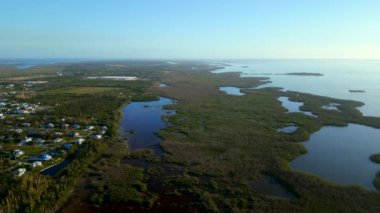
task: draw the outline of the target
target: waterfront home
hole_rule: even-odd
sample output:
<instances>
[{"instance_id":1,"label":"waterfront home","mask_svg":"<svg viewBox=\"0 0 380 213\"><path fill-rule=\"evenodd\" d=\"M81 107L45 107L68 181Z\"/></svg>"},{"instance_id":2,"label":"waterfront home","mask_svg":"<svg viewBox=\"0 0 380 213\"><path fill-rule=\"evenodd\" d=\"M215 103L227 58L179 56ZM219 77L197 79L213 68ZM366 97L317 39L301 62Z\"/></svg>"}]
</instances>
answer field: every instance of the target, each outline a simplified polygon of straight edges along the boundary
<instances>
[{"instance_id":1,"label":"waterfront home","mask_svg":"<svg viewBox=\"0 0 380 213\"><path fill-rule=\"evenodd\" d=\"M73 141L75 142L72 142L77 144L80 145L86 140L82 138L79 138Z\"/></svg>"},{"instance_id":2,"label":"waterfront home","mask_svg":"<svg viewBox=\"0 0 380 213\"><path fill-rule=\"evenodd\" d=\"M37 144L41 144L45 142L45 140L40 138L37 138L33 141Z\"/></svg>"},{"instance_id":3,"label":"waterfront home","mask_svg":"<svg viewBox=\"0 0 380 213\"><path fill-rule=\"evenodd\" d=\"M61 138L56 138L52 141L55 143L59 143L63 141L63 139Z\"/></svg>"},{"instance_id":4,"label":"waterfront home","mask_svg":"<svg viewBox=\"0 0 380 213\"><path fill-rule=\"evenodd\" d=\"M40 156L39 154L39 159L44 161L48 161L52 159L52 156L48 154L41 154Z\"/></svg>"},{"instance_id":5,"label":"waterfront home","mask_svg":"<svg viewBox=\"0 0 380 213\"><path fill-rule=\"evenodd\" d=\"M19 128L15 130L15 132L21 134L23 131L24 130Z\"/></svg>"},{"instance_id":6,"label":"waterfront home","mask_svg":"<svg viewBox=\"0 0 380 213\"><path fill-rule=\"evenodd\" d=\"M31 125L31 123L27 122L23 123L22 122L22 126L26 127L30 127Z\"/></svg>"},{"instance_id":7,"label":"waterfront home","mask_svg":"<svg viewBox=\"0 0 380 213\"><path fill-rule=\"evenodd\" d=\"M63 136L63 133L61 132L54 132L54 136L59 137L59 136Z\"/></svg>"},{"instance_id":8,"label":"waterfront home","mask_svg":"<svg viewBox=\"0 0 380 213\"><path fill-rule=\"evenodd\" d=\"M32 167L35 167L42 166L42 162L40 161L36 161L32 163Z\"/></svg>"},{"instance_id":9,"label":"waterfront home","mask_svg":"<svg viewBox=\"0 0 380 213\"><path fill-rule=\"evenodd\" d=\"M69 136L72 137L78 137L81 135L77 132L72 131L72 132L69 133Z\"/></svg>"},{"instance_id":10,"label":"waterfront home","mask_svg":"<svg viewBox=\"0 0 380 213\"><path fill-rule=\"evenodd\" d=\"M26 137L20 141L20 144L24 145L25 144L33 141L33 138L29 137Z\"/></svg>"},{"instance_id":11,"label":"waterfront home","mask_svg":"<svg viewBox=\"0 0 380 213\"><path fill-rule=\"evenodd\" d=\"M19 157L23 155L24 155L24 151L20 150L16 149L18 150L14 150L13 153L13 154L15 157Z\"/></svg>"},{"instance_id":12,"label":"waterfront home","mask_svg":"<svg viewBox=\"0 0 380 213\"><path fill-rule=\"evenodd\" d=\"M93 130L95 127L92 125L86 125L85 128L85 130Z\"/></svg>"},{"instance_id":13,"label":"waterfront home","mask_svg":"<svg viewBox=\"0 0 380 213\"><path fill-rule=\"evenodd\" d=\"M102 139L102 135L98 134L97 134L93 136L93 138L98 140L101 139Z\"/></svg>"},{"instance_id":14,"label":"waterfront home","mask_svg":"<svg viewBox=\"0 0 380 213\"><path fill-rule=\"evenodd\" d=\"M25 174L26 172L26 168L18 168L15 172L15 176L18 176L19 177Z\"/></svg>"}]
</instances>

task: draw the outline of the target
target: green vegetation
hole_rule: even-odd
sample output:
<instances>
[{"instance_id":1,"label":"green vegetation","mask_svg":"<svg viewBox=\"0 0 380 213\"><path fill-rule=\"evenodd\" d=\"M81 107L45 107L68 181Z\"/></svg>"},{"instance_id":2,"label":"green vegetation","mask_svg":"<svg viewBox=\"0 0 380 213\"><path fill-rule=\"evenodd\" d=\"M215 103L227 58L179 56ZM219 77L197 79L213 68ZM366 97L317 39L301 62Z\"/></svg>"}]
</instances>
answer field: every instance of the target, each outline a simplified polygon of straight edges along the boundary
<instances>
[{"instance_id":1,"label":"green vegetation","mask_svg":"<svg viewBox=\"0 0 380 213\"><path fill-rule=\"evenodd\" d=\"M12 76L9 66L1 68L9 71L2 73L1 88L14 83L13 93L6 97L10 101L20 102L26 100L31 103L40 103L43 109L24 117L31 122L31 128L36 128L46 122L58 123L63 119L69 123L78 123L82 125L106 125L110 129L102 140L90 140L78 147L78 153L69 165L53 177L40 175L36 172L28 172L20 177L15 177L5 169L17 165L17 160L8 158L10 152L27 133L9 133L8 129L21 126L21 121L10 116L1 124L0 135L4 136L0 157L1 161L0 186L0 212L44 212L58 209L63 205L62 211L70 211L83 204L88 210L105 211L121 209L164 211L243 212L247 211L270 212L378 212L380 208L380 194L357 187L346 187L333 184L312 175L293 171L289 168L289 162L307 151L300 142L307 140L311 134L326 125L344 126L351 122L380 128L380 118L363 116L356 108L363 103L352 101L340 100L294 92L283 92L273 89L244 89L245 96L229 96L218 90L219 86L234 86L242 88L251 88L261 84L266 78L240 78L238 73L213 74L208 72L214 68L193 62L185 62L173 65L157 62L128 62L114 61L72 65L49 66L21 71ZM169 117L171 124L157 133L162 139L161 147L165 150L162 159L155 156L150 151L129 152L123 141L118 140L118 124L121 107L131 101L155 100L159 94L179 101L167 107L176 111L175 115ZM295 196L290 199L267 196L254 191L251 186L254 181L264 175L273 178ZM288 96L291 100L304 102L303 110L313 112L317 118L298 113L287 113L278 100L278 96ZM87 79L88 76L99 76L104 75L135 76L143 80L131 81L115 81L104 79ZM280 134L276 130L290 123L300 127L294 134ZM42 147L30 145L24 148L28 155L40 154ZM48 82L25 88L24 84L31 79ZM328 103L338 103L339 111L322 109ZM158 88L157 82L164 82L171 86ZM380 189L380 174L373 182ZM15 95L26 91L31 92L20 96Z\"/></svg>"},{"instance_id":2,"label":"green vegetation","mask_svg":"<svg viewBox=\"0 0 380 213\"><path fill-rule=\"evenodd\" d=\"M359 102L339 100L294 92L282 92L274 90L243 90L247 95L239 97L229 96L218 92L217 87L222 85L241 86L241 82L237 83L237 78L222 78L218 75L211 75L207 73L192 72L185 75L178 73L163 74L162 78L172 86L159 92L179 101L174 107L177 113L169 119L173 125L160 132L160 136L164 138L162 145L166 153L164 161L186 166L189 172L198 176L208 176L217 187L208 188L193 186L197 190L201 190L210 201L208 206L216 206L219 211L229 211L254 208L263 211L299 211L303 212L326 211L377 211L380 207L375 200L380 199L380 195L357 187L344 187L331 184L316 177L297 172L291 171L289 167L289 162L306 151L302 145L298 143L307 140L311 134L325 125L345 126L349 123L358 123L380 128L380 118L364 117L355 107L363 105ZM286 201L270 198L255 194L244 184L254 180L262 174L270 175L300 198ZM285 95L296 101L301 101L305 103L303 110L311 111L319 116L316 118L309 117L300 113L286 114L277 98ZM298 131L290 135L277 134L276 129L289 123L293 123L299 127ZM332 102L339 103L341 112L323 110L322 106ZM246 88L257 84L254 79L244 78Z\"/></svg>"},{"instance_id":3,"label":"green vegetation","mask_svg":"<svg viewBox=\"0 0 380 213\"><path fill-rule=\"evenodd\" d=\"M370 156L370 159L372 162L380 164L380 154L378 153L379 154L374 154Z\"/></svg>"},{"instance_id":4,"label":"green vegetation","mask_svg":"<svg viewBox=\"0 0 380 213\"><path fill-rule=\"evenodd\" d=\"M373 182L375 186L379 191L380 189L380 172L378 172L375 177L374 182Z\"/></svg>"}]
</instances>

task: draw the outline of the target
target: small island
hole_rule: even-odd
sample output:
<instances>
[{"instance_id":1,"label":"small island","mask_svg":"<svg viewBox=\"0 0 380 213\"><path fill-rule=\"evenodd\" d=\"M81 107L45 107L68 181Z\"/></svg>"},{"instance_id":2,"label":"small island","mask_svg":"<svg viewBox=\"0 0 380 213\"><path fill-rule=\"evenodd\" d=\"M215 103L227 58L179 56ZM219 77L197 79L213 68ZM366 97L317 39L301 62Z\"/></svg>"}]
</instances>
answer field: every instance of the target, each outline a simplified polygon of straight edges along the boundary
<instances>
[{"instance_id":1,"label":"small island","mask_svg":"<svg viewBox=\"0 0 380 213\"><path fill-rule=\"evenodd\" d=\"M324 75L320 73L316 73L300 72L294 72L292 73L286 73L285 75L301 76L322 76Z\"/></svg>"},{"instance_id":2,"label":"small island","mask_svg":"<svg viewBox=\"0 0 380 213\"><path fill-rule=\"evenodd\" d=\"M350 93L365 93L365 91L363 90L349 90Z\"/></svg>"},{"instance_id":3,"label":"small island","mask_svg":"<svg viewBox=\"0 0 380 213\"><path fill-rule=\"evenodd\" d=\"M370 159L372 162L380 164L380 153L376 153L378 154L374 154L370 156Z\"/></svg>"}]
</instances>

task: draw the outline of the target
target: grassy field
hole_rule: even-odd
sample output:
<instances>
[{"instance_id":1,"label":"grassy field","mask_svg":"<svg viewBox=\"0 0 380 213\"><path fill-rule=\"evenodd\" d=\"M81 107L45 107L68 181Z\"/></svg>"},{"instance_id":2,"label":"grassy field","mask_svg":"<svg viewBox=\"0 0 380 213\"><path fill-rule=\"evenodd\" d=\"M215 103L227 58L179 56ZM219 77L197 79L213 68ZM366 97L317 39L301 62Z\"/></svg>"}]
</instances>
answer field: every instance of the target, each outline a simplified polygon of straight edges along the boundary
<instances>
[{"instance_id":1,"label":"grassy field","mask_svg":"<svg viewBox=\"0 0 380 213\"><path fill-rule=\"evenodd\" d=\"M110 91L119 89L120 88L106 87L65 87L67 88L62 88L54 90L49 90L48 93L53 94L51 93L58 94L66 93L73 94L77 94L81 95L86 94L94 94L108 92Z\"/></svg>"}]
</instances>

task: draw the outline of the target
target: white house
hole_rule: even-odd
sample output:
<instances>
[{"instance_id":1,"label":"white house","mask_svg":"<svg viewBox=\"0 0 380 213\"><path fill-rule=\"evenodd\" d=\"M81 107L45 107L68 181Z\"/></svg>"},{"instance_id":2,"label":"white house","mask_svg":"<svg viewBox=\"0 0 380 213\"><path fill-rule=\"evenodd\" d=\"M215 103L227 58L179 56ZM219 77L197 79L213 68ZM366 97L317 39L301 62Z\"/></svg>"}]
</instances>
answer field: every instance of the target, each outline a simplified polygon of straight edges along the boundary
<instances>
[{"instance_id":1,"label":"white house","mask_svg":"<svg viewBox=\"0 0 380 213\"><path fill-rule=\"evenodd\" d=\"M54 128L54 124L50 123L48 125L47 123L47 128Z\"/></svg>"},{"instance_id":2,"label":"white house","mask_svg":"<svg viewBox=\"0 0 380 213\"><path fill-rule=\"evenodd\" d=\"M26 170L26 168L19 168L15 171L15 175L19 177L25 174Z\"/></svg>"},{"instance_id":3,"label":"white house","mask_svg":"<svg viewBox=\"0 0 380 213\"><path fill-rule=\"evenodd\" d=\"M93 136L94 139L99 139L97 140L102 139L102 135L98 134Z\"/></svg>"},{"instance_id":4,"label":"white house","mask_svg":"<svg viewBox=\"0 0 380 213\"><path fill-rule=\"evenodd\" d=\"M61 138L57 138L52 141L55 143L59 143L63 141L63 139Z\"/></svg>"},{"instance_id":5,"label":"white house","mask_svg":"<svg viewBox=\"0 0 380 213\"><path fill-rule=\"evenodd\" d=\"M32 163L32 167L35 167L42 166L42 162L40 161L36 161Z\"/></svg>"},{"instance_id":6,"label":"white house","mask_svg":"<svg viewBox=\"0 0 380 213\"><path fill-rule=\"evenodd\" d=\"M95 127L92 125L87 125L86 127L85 125L85 130L93 130Z\"/></svg>"},{"instance_id":7,"label":"white house","mask_svg":"<svg viewBox=\"0 0 380 213\"><path fill-rule=\"evenodd\" d=\"M42 161L47 161L52 159L52 156L48 154L41 154L40 156L39 154L39 159L44 160Z\"/></svg>"},{"instance_id":8,"label":"white house","mask_svg":"<svg viewBox=\"0 0 380 213\"><path fill-rule=\"evenodd\" d=\"M24 151L20 150L15 150L14 149L13 154L15 157L19 157L23 155L24 155Z\"/></svg>"},{"instance_id":9,"label":"white house","mask_svg":"<svg viewBox=\"0 0 380 213\"><path fill-rule=\"evenodd\" d=\"M77 138L79 139L74 140L74 144L75 143L79 145L80 145L86 140L82 138Z\"/></svg>"},{"instance_id":10,"label":"white house","mask_svg":"<svg viewBox=\"0 0 380 213\"><path fill-rule=\"evenodd\" d=\"M45 142L45 140L40 138L36 138L38 139L35 139L35 143L37 144L41 144Z\"/></svg>"}]
</instances>

